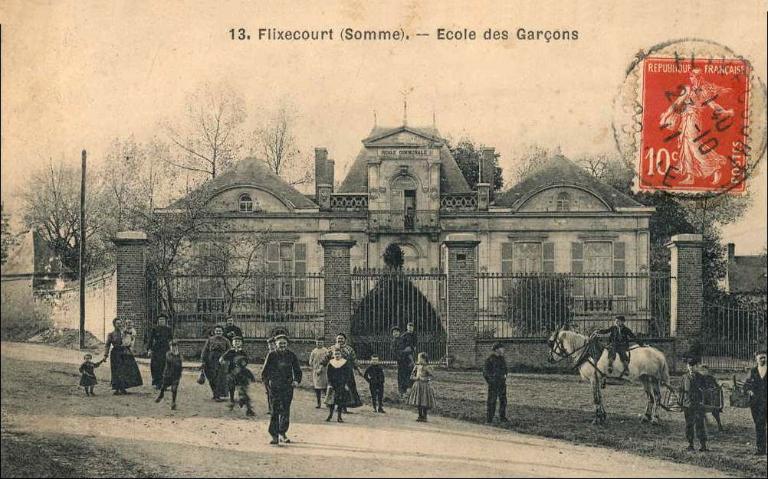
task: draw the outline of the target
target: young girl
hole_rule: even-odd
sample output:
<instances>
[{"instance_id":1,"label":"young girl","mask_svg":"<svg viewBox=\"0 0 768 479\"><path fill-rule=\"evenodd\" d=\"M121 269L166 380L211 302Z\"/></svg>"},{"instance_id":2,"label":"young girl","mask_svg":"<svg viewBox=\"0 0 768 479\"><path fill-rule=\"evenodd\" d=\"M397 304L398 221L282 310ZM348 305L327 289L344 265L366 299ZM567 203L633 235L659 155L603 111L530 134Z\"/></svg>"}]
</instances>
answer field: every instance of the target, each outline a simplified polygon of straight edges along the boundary
<instances>
[{"instance_id":1,"label":"young girl","mask_svg":"<svg viewBox=\"0 0 768 479\"><path fill-rule=\"evenodd\" d=\"M166 354L165 367L163 373L162 383L158 397L154 400L157 404L163 399L165 390L169 387L171 388L172 398L171 409L175 411L178 388L182 373L182 358L179 351L178 343L175 339L170 341L170 349Z\"/></svg>"},{"instance_id":2,"label":"young girl","mask_svg":"<svg viewBox=\"0 0 768 479\"><path fill-rule=\"evenodd\" d=\"M435 407L436 403L435 396L429 383L434 378L431 369L428 365L428 358L426 353L423 352L418 354L418 358L411 375L411 379L414 383L407 403L417 407L419 416L416 422L427 422L427 411L431 408Z\"/></svg>"},{"instance_id":3,"label":"young girl","mask_svg":"<svg viewBox=\"0 0 768 479\"><path fill-rule=\"evenodd\" d=\"M348 360L343 357L342 352L339 348L334 348L333 353L333 358L327 363L327 377L328 389L326 393L325 404L329 407L329 412L325 422L330 422L333 416L334 408L337 412L337 422L343 422L342 415L344 409L348 404L350 400L350 383L353 376L353 370Z\"/></svg>"},{"instance_id":4,"label":"young girl","mask_svg":"<svg viewBox=\"0 0 768 479\"><path fill-rule=\"evenodd\" d=\"M86 396L95 396L93 389L97 382L94 369L103 363L104 359L101 360L95 363L92 362L92 354L84 354L84 361L79 368L79 372L81 373L80 386L83 386L85 391Z\"/></svg>"}]
</instances>

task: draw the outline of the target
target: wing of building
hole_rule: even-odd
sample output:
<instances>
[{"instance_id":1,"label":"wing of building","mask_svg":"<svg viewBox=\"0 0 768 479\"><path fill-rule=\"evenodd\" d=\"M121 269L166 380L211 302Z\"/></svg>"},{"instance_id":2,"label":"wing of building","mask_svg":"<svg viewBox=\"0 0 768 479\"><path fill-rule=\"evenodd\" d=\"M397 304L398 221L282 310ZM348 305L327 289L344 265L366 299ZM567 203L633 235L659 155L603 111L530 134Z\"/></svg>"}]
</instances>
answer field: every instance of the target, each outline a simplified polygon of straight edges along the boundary
<instances>
[{"instance_id":1,"label":"wing of building","mask_svg":"<svg viewBox=\"0 0 768 479\"><path fill-rule=\"evenodd\" d=\"M315 195L303 195L272 172L264 162L249 157L205 185L207 208L215 214L224 234L249 238L269 231L267 252L261 260L272 270L283 273L318 272L322 266L322 248L317 242L322 234L333 232L349 233L356 242L351 252L353 267L374 268L383 266L382 254L388 245L396 242L404 251L406 266L432 272L444 269L441 242L451 233L472 232L480 238L478 270L488 272L618 273L647 272L649 259L649 218L653 211L596 179L560 154L551 158L534 173L506 191L497 193L494 203L490 201L493 167L484 167L477 190L471 189L437 129L403 126L390 128L376 127L362 142L362 148L336 191L334 165L325 148L315 148ZM179 210L185 199L157 212L164 215ZM493 161L494 149L483 149L484 163ZM206 254L206 248L195 245L191 254ZM207 242L205 234L195 241Z\"/></svg>"}]
</instances>

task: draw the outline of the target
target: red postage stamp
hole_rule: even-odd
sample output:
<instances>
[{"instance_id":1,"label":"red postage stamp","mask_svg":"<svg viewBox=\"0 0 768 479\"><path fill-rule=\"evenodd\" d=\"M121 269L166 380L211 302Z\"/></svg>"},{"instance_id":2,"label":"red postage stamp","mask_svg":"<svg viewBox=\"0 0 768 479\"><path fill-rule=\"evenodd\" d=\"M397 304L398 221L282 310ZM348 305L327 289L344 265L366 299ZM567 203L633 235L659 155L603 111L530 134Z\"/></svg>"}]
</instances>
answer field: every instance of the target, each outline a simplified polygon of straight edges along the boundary
<instances>
[{"instance_id":1,"label":"red postage stamp","mask_svg":"<svg viewBox=\"0 0 768 479\"><path fill-rule=\"evenodd\" d=\"M749 149L747 145L749 114L749 63L736 59L692 59L647 57L643 60L642 83L642 127L638 163L638 186L640 190L661 190L683 192L702 192L725 191L732 193L745 192L745 172Z\"/></svg>"}]
</instances>

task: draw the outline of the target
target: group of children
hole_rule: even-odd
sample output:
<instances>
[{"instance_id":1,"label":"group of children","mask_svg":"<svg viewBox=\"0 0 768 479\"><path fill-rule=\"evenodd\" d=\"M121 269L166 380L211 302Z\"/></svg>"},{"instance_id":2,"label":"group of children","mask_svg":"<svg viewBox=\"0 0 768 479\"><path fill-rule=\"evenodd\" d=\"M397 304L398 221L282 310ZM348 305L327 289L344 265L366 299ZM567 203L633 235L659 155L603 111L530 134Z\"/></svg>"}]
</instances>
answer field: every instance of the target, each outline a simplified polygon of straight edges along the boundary
<instances>
[{"instance_id":1,"label":"group of children","mask_svg":"<svg viewBox=\"0 0 768 479\"><path fill-rule=\"evenodd\" d=\"M249 357L243 347L242 337L233 337L232 348L222 355L218 361L227 369L227 382L229 393L229 410L233 409L235 405L246 408L246 416L255 416L248 387L257 380L254 375L248 368ZM428 356L421 352L411 374L413 385L407 400L408 404L416 407L418 411L417 422L427 422L427 411L434 407L436 402L430 383L434 377L431 369L428 365ZM183 364L177 340L173 339L165 356L165 365L156 403L162 402L167 388L171 390L171 409L176 411L178 389L182 373ZM383 406L385 375L378 356L372 356L370 364L363 374L363 378L368 382L374 412L385 413ZM87 396L95 396L94 387L97 383L95 371L105 360L93 362L91 354L84 354L84 360L79 369L81 375L80 384ZM315 382L316 395L319 408L322 394L328 395L328 389L318 388ZM274 341L268 341L269 352L274 351ZM339 404L338 410L340 419L342 410L347 408ZM271 405L267 388L267 403ZM234 401L237 392L238 401Z\"/></svg>"}]
</instances>

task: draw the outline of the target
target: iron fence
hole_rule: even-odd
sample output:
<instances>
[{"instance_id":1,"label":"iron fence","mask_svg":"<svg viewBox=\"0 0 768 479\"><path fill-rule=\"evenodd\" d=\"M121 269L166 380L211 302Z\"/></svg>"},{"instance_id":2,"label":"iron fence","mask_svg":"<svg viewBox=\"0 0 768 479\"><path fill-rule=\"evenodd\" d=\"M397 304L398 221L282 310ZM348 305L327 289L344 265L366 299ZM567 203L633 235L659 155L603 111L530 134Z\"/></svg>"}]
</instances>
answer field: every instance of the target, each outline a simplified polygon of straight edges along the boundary
<instances>
[{"instance_id":1,"label":"iron fence","mask_svg":"<svg viewBox=\"0 0 768 479\"><path fill-rule=\"evenodd\" d=\"M705 302L700 346L703 361L710 369L731 370L739 370L754 365L754 355L758 349L765 346L766 336L766 313L765 304L740 304L737 300L724 298L724 303L716 304Z\"/></svg>"},{"instance_id":2,"label":"iron fence","mask_svg":"<svg viewBox=\"0 0 768 479\"><path fill-rule=\"evenodd\" d=\"M478 284L478 317L476 325L476 337L480 339L540 338L546 337L560 325L567 323L574 329L586 334L598 328L607 327L612 319L623 314L629 327L638 334L648 337L665 337L669 334L670 296L670 275L630 274L608 274L482 273L477 276Z\"/></svg>"},{"instance_id":3,"label":"iron fence","mask_svg":"<svg viewBox=\"0 0 768 479\"><path fill-rule=\"evenodd\" d=\"M444 361L446 353L446 326L444 322L446 315L446 276L440 273L429 273L417 270L385 270L357 269L351 274L352 298L352 310L351 327L354 346L359 358L364 361L376 354L383 362L392 363L396 358L393 349L391 328L398 325L404 333L408 322L413 322L417 341L417 352L426 352L432 363Z\"/></svg>"},{"instance_id":4,"label":"iron fence","mask_svg":"<svg viewBox=\"0 0 768 479\"><path fill-rule=\"evenodd\" d=\"M172 318L175 336L181 339L207 338L214 326L229 317L233 318L246 338L268 338L279 332L287 334L292 338L313 339L323 335L324 313L323 276L319 274L286 274L261 273L248 275L175 275L166 282L160 281L157 285L158 312L165 313Z\"/></svg>"}]
</instances>

